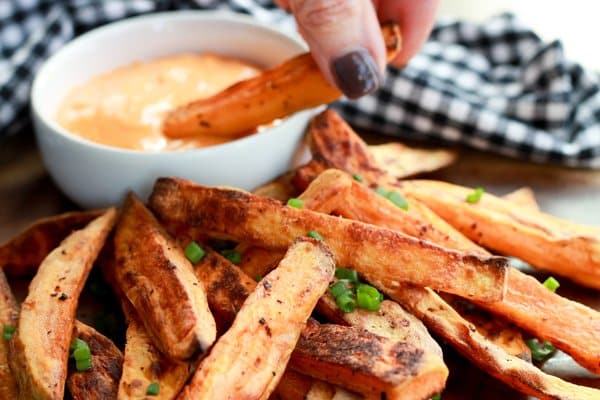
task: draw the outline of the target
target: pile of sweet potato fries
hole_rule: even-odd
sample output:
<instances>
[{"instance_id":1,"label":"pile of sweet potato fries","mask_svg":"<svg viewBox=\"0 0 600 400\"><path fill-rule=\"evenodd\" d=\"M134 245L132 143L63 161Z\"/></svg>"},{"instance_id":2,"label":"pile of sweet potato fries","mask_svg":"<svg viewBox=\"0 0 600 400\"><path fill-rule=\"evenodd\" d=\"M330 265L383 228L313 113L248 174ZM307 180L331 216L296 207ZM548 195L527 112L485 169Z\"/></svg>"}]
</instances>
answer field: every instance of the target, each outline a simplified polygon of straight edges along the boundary
<instances>
[{"instance_id":1,"label":"pile of sweet potato fries","mask_svg":"<svg viewBox=\"0 0 600 400\"><path fill-rule=\"evenodd\" d=\"M367 146L333 110L314 117L308 135L313 160L250 194L236 189L207 187L176 178L160 178L146 204L130 193L121 209L74 212L39 220L0 248L0 315L4 338L0 342L0 399L64 399L65 386L73 399L371 399L428 399L443 391L449 372L433 334L488 374L520 391L542 399L600 399L600 390L571 383L543 372L533 362L525 337L533 337L559 348L592 373L600 374L600 313L553 292L537 280L510 266L509 259L491 253L518 257L533 266L592 288L600 289L600 230L556 219L539 211L530 191L523 190L502 198L470 189L442 182L406 179L409 175L445 166L456 157L450 150L422 151L396 144ZM93 328L75 319L80 296L92 268L99 269L120 304L126 321L125 345L122 349ZM336 266L352 270L386 296L374 311L358 308L342 311L328 288L337 282ZM28 292L20 305L11 293L10 279L32 277ZM210 246L225 243L236 247L224 256ZM412 160L423 157L422 169Z\"/></svg>"}]
</instances>

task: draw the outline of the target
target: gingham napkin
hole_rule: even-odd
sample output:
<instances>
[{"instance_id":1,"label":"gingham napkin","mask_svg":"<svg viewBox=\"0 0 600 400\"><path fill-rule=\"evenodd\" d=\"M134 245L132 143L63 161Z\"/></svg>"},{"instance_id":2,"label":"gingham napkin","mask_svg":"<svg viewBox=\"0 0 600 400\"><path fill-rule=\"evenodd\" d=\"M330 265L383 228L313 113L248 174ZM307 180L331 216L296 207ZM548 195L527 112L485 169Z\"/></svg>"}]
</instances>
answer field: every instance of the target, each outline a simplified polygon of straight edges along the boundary
<instances>
[{"instance_id":1,"label":"gingham napkin","mask_svg":"<svg viewBox=\"0 0 600 400\"><path fill-rule=\"evenodd\" d=\"M354 101L340 101L335 105L349 122L358 127L410 139L431 138L540 162L551 162L577 167L600 167L600 82L597 75L566 59L560 42L545 43L512 15L501 15L480 25L454 21L440 21L419 54L403 69L390 68L382 89L373 95ZM223 9L250 14L258 19L285 30L294 29L294 19L267 0L194 1L138 0L0 0L0 136L18 132L28 123L27 106L32 77L45 59L78 34L102 24L127 17L151 12L190 8Z\"/></svg>"}]
</instances>

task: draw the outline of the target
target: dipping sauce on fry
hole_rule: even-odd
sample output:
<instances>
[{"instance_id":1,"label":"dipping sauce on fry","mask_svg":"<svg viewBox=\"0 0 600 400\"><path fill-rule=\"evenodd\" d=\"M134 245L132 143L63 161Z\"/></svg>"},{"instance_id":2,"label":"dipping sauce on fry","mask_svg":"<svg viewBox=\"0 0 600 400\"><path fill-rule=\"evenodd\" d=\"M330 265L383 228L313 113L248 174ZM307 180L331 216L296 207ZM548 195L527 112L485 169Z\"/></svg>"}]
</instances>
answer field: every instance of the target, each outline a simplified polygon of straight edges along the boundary
<instances>
[{"instance_id":1,"label":"dipping sauce on fry","mask_svg":"<svg viewBox=\"0 0 600 400\"><path fill-rule=\"evenodd\" d=\"M261 70L256 66L240 60L206 53L207 54L185 54L165 57L145 62L138 62L95 77L88 82L73 89L62 102L57 115L57 122L68 131L97 143L120 148L149 151L178 150L216 145L232 139L220 136L206 136L189 139L169 139L161 133L161 123L167 112L188 102L213 95L234 83L257 75Z\"/></svg>"}]
</instances>

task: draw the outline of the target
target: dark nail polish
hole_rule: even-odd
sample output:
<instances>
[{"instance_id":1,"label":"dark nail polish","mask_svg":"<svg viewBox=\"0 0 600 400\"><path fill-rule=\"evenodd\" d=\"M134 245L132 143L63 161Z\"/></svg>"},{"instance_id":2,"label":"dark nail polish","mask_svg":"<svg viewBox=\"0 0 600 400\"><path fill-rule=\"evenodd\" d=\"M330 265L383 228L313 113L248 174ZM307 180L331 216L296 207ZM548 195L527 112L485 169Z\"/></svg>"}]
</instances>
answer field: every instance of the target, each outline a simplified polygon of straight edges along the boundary
<instances>
[{"instance_id":1,"label":"dark nail polish","mask_svg":"<svg viewBox=\"0 0 600 400\"><path fill-rule=\"evenodd\" d=\"M331 69L334 77L339 88L348 98L356 98L373 92L378 89L381 83L381 77L377 66L374 60L368 51L363 48L359 48L343 55L335 59L332 63Z\"/></svg>"}]
</instances>

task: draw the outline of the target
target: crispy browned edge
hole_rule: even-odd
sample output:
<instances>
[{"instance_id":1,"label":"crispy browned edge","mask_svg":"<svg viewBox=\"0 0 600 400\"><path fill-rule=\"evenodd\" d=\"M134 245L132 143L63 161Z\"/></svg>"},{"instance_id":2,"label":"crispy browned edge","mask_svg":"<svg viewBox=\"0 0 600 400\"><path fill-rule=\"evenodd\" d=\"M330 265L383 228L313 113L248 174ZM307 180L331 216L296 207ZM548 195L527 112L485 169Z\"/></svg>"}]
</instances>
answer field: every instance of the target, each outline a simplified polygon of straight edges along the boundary
<instances>
[{"instance_id":1,"label":"crispy browned edge","mask_svg":"<svg viewBox=\"0 0 600 400\"><path fill-rule=\"evenodd\" d=\"M420 288L410 285L404 285L398 288L382 288L391 298L399 302L420 319L434 332L455 348L461 354L489 374L524 393L543 399L582 400L600 399L600 391L588 387L575 385L543 372L528 362L507 353L501 348L492 343L482 336L473 325L461 317L458 313L429 288Z\"/></svg>"},{"instance_id":2,"label":"crispy browned edge","mask_svg":"<svg viewBox=\"0 0 600 400\"><path fill-rule=\"evenodd\" d=\"M296 238L312 230L319 232L333 250L337 264L353 268L372 281L386 280L410 281L469 298L485 301L501 300L504 294L508 260L502 257L476 255L447 249L423 240L416 239L403 233L359 222L286 206L274 200L255 196L240 191L220 188L208 188L177 178L160 178L156 183L150 199L150 206L159 217L169 225L175 225L196 227L216 237L248 242L262 247L275 248L285 248Z\"/></svg>"},{"instance_id":3,"label":"crispy browned edge","mask_svg":"<svg viewBox=\"0 0 600 400\"><path fill-rule=\"evenodd\" d=\"M19 389L20 397L42 399L62 399L67 373L67 365L70 341L75 319L75 313L79 296L94 262L113 226L117 214L114 208L106 211L82 229L72 233L55 249L49 253L40 266L29 287L29 292L22 306L16 333L10 342L9 353L10 367ZM80 268L76 277L71 269L75 267ZM55 309L53 314L48 313L49 307ZM46 294L48 301L41 300ZM38 328L43 331L29 331ZM71 272L71 276L68 280L67 275Z\"/></svg>"},{"instance_id":4,"label":"crispy browned edge","mask_svg":"<svg viewBox=\"0 0 600 400\"><path fill-rule=\"evenodd\" d=\"M0 326L8 325L17 326L19 307L6 278L4 273L0 269ZM18 395L18 391L17 384L10 370L9 363L9 343L3 339L0 342L0 398L5 399L16 399Z\"/></svg>"},{"instance_id":5,"label":"crispy browned edge","mask_svg":"<svg viewBox=\"0 0 600 400\"><path fill-rule=\"evenodd\" d=\"M577 398L577 396L591 396L598 395L585 388L570 384L553 377L544 374L528 364L513 358L501 348L496 346L478 333L473 333L475 343L465 343L458 339L456 328L465 327L472 332L477 332L476 328L465 320L454 310L433 292L425 289L414 288L409 285L402 285L402 287L386 291L390 296L399 301L422 319L432 329L478 365L492 375L518 388L523 392L549 398L556 395L560 398ZM343 207L352 203L347 199L343 199L339 204L335 204L333 208L339 213ZM409 291L413 296L422 298L421 303L414 304L409 301L411 295L404 294ZM463 241L462 245L477 251L477 246ZM493 349L492 355L480 350L481 346L485 349ZM432 327L435 323L441 324L445 329ZM379 204L377 209L385 209L385 205ZM423 234L428 232L435 227L431 225ZM320 199L322 204L327 204L327 199ZM531 376L536 380L532 382L528 382ZM519 271L511 270L512 276ZM517 366L513 369L510 367L511 363ZM507 357L511 358L509 362L504 361ZM511 376L503 374L510 371ZM338 187L331 191L340 191ZM314 189L313 193L321 191ZM310 186L307 192L311 192ZM441 311L441 315L435 314ZM365 202L364 198L360 201Z\"/></svg>"},{"instance_id":6,"label":"crispy browned edge","mask_svg":"<svg viewBox=\"0 0 600 400\"><path fill-rule=\"evenodd\" d=\"M92 356L92 366L91 370L83 372L77 372L72 365L69 370L69 374L67 378L67 386L71 395L74 400L96 400L113 399L117 398L118 386L122 371L123 355L111 340L99 333L95 329L76 320L73 333L73 338L79 338L87 343L90 349Z\"/></svg>"},{"instance_id":7,"label":"crispy browned edge","mask_svg":"<svg viewBox=\"0 0 600 400\"><path fill-rule=\"evenodd\" d=\"M116 283L115 274L116 263L113 240L109 240L106 245L99 259L99 264L105 280L109 283L120 302L127 323L126 340L123 358L122 373L118 385L118 399L123 400L143 398L150 383L155 382L159 385L159 396L155 398L165 400L174 399L184 386L192 371L194 363L190 361L173 360L166 357L156 348L132 305Z\"/></svg>"},{"instance_id":8,"label":"crispy browned edge","mask_svg":"<svg viewBox=\"0 0 600 400\"><path fill-rule=\"evenodd\" d=\"M409 235L441 244L446 247L486 253L460 234L452 234L453 229L440 219L433 220L434 214L424 206L417 202L410 202L408 210L401 210L389 201L350 177L346 172L330 169L321 173L306 189L299 197L304 201L303 207L328 214L333 214L404 232ZM459 310L462 315L475 325L480 332L495 343L500 345L511 354L530 360L530 351L523 340L521 332L512 325L501 318L493 318L487 313L448 294L445 298L455 305L463 305ZM428 216L429 220L424 220L423 216ZM328 311L320 309L321 314Z\"/></svg>"},{"instance_id":9,"label":"crispy browned edge","mask_svg":"<svg viewBox=\"0 0 600 400\"><path fill-rule=\"evenodd\" d=\"M71 367L67 380L67 385L73 400L84 399L97 399L116 398L119 378L121 374L122 354L112 341L90 327L76 320L72 337L78 337L87 342L90 347L93 359L93 368L85 373L75 373ZM6 279L4 273L0 270L0 325L16 325L18 320L19 306ZM4 339L0 343L0 399L18 399L17 385L10 371L8 361L8 345Z\"/></svg>"},{"instance_id":10,"label":"crispy browned edge","mask_svg":"<svg viewBox=\"0 0 600 400\"><path fill-rule=\"evenodd\" d=\"M102 214L106 210L91 210L89 211L75 211L40 219L34 222L16 236L0 246L0 266L9 277L25 277L34 275L38 266L50 251L57 247L63 239L73 231L83 228L89 222Z\"/></svg>"},{"instance_id":11,"label":"crispy browned edge","mask_svg":"<svg viewBox=\"0 0 600 400\"><path fill-rule=\"evenodd\" d=\"M600 315L597 311L549 291L535 279L511 267L508 274L506 298L501 302L479 303L480 306L495 314L499 314L535 336L553 343L559 348L569 354L579 363L594 372L600 373L600 342L597 333L600 329ZM348 165L363 165L368 171L371 167L367 146L338 115L333 112L319 114L317 130L311 126L310 135L324 138L318 143L313 141L312 151L320 161L313 160L308 164L297 171L292 181L299 190L305 190L313 179L330 166L343 169ZM467 251L478 251L487 254L485 250L468 240L459 232L422 204L413 201L409 210L418 210L417 216L421 219L420 225L425 233L437 230L448 238L443 241L446 246ZM373 174L364 174L363 178L366 184L372 187L387 182L387 178L379 173ZM323 145L331 143L354 150L337 157L340 152L332 152L330 147ZM355 169L345 169L350 174L354 173ZM530 301L533 295L537 301ZM387 186L388 190L397 188Z\"/></svg>"},{"instance_id":12,"label":"crispy browned edge","mask_svg":"<svg viewBox=\"0 0 600 400\"><path fill-rule=\"evenodd\" d=\"M292 352L318 300L326 290L334 274L335 267L331 250L323 241L305 237L295 240L278 266L262 280L244 301L231 326L224 335L220 337L208 356L202 361L198 369L180 395L179 399L192 399L205 396L211 399L215 393L225 398L246 398L267 399L276 387L283 374ZM240 350L239 346L240 342L245 344L243 356L235 359ZM249 375L247 371L254 371L254 375Z\"/></svg>"},{"instance_id":13,"label":"crispy browned edge","mask_svg":"<svg viewBox=\"0 0 600 400\"><path fill-rule=\"evenodd\" d=\"M403 366L411 359L400 356L393 360L388 360L389 364L386 370L391 375L382 374L378 375L374 365L374 359L364 356L363 352L370 349L369 355L385 356L385 349L389 350L399 340L391 337L380 339L378 334L366 332L364 326L349 330L344 327L336 328L329 328L329 340L341 343L337 346L350 346L345 349L345 359L335 352L339 349L333 345L329 348L324 348L323 344L326 340L318 341L320 325L313 321L310 332L318 342L313 344L302 332L302 345L293 354L288 367L303 374L309 373L315 378L323 380L333 379L336 384L347 388L350 383L353 389L363 393L371 391L375 388L388 388L391 400L396 388L393 382L403 381L399 377L404 376ZM196 266L196 272L199 278L206 286L211 309L224 330L229 326L246 298L257 284L234 265L217 253L206 247L207 254ZM410 345L406 347L406 354L419 355L412 359L413 367L422 375L432 379L422 389L431 394L442 389L444 380L444 370L437 369L428 375L422 372L423 362L432 360L426 354L436 355L440 348L432 341L426 349L416 346L408 352ZM355 334L359 336L366 350L359 346L352 348L351 344ZM348 321L338 315L335 320L347 325ZM346 378L360 376L358 380L349 383ZM413 328L406 327L405 332L411 332ZM311 366L310 372L305 366L308 362ZM385 364L375 363L382 369ZM416 383L415 378L405 380ZM331 302L323 304L331 307ZM387 321L391 324L400 322ZM401 322L405 326L406 322Z\"/></svg>"},{"instance_id":14,"label":"crispy browned edge","mask_svg":"<svg viewBox=\"0 0 600 400\"><path fill-rule=\"evenodd\" d=\"M291 114L296 111L320 105L338 99L341 95L338 89L330 85L324 77L310 53L304 53L288 60L278 66L255 77L239 82L208 98L197 100L177 108L169 113L163 123L163 133L170 137L180 137L193 136L198 134L238 136L251 131L260 125ZM401 46L400 28L394 21L382 24L381 30L386 47L387 56L390 61L398 54Z\"/></svg>"},{"instance_id":15,"label":"crispy browned edge","mask_svg":"<svg viewBox=\"0 0 600 400\"><path fill-rule=\"evenodd\" d=\"M231 325L246 298L254 289L258 283L242 272L240 268L232 264L218 253L204 245L207 254L195 267L195 272L198 278L206 287L209 304L217 325L219 336L223 334ZM314 382L313 379L292 370L288 367L285 372L271 397L275 399L286 400L303 400ZM282 252L280 259L284 257Z\"/></svg>"},{"instance_id":16,"label":"crispy browned edge","mask_svg":"<svg viewBox=\"0 0 600 400\"><path fill-rule=\"evenodd\" d=\"M115 231L114 246L118 266L114 277L118 286L136 310L148 333L161 352L171 358L183 360L207 351L216 338L216 329L214 320L209 310L204 289L196 280L191 265L177 245L158 223L152 214L131 192L127 197Z\"/></svg>"}]
</instances>

